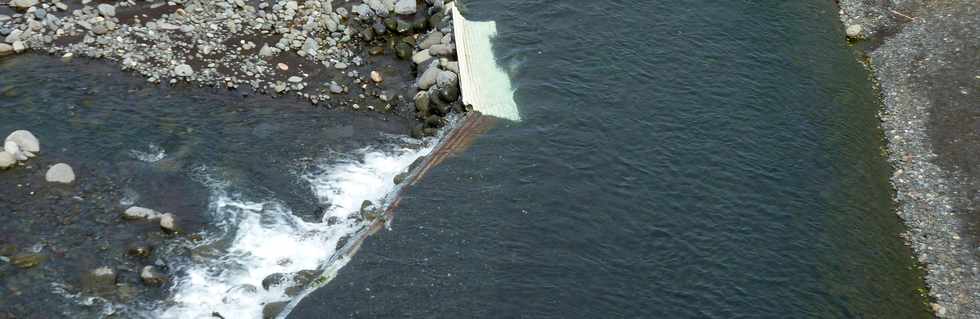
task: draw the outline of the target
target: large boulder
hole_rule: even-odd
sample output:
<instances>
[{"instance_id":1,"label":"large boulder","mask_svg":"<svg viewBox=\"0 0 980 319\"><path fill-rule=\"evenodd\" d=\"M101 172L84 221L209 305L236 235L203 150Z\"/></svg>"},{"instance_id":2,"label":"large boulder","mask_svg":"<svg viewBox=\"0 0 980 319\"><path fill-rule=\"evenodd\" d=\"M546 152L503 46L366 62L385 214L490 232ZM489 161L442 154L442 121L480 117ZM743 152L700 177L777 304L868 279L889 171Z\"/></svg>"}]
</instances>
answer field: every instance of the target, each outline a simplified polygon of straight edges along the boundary
<instances>
[{"instance_id":1,"label":"large boulder","mask_svg":"<svg viewBox=\"0 0 980 319\"><path fill-rule=\"evenodd\" d=\"M46 181L54 183L58 183L69 184L73 183L75 179L75 175L72 168L68 165L64 163L58 163L49 168L45 176Z\"/></svg>"},{"instance_id":2,"label":"large boulder","mask_svg":"<svg viewBox=\"0 0 980 319\"><path fill-rule=\"evenodd\" d=\"M34 153L40 153L39 141L31 132L24 130L18 130L13 132L5 138L5 142L10 141L17 143L21 150Z\"/></svg>"},{"instance_id":3,"label":"large boulder","mask_svg":"<svg viewBox=\"0 0 980 319\"><path fill-rule=\"evenodd\" d=\"M419 88L424 90L429 88L436 84L437 80L440 70L434 65L430 65L430 67L423 72L419 78L417 83Z\"/></svg>"}]
</instances>

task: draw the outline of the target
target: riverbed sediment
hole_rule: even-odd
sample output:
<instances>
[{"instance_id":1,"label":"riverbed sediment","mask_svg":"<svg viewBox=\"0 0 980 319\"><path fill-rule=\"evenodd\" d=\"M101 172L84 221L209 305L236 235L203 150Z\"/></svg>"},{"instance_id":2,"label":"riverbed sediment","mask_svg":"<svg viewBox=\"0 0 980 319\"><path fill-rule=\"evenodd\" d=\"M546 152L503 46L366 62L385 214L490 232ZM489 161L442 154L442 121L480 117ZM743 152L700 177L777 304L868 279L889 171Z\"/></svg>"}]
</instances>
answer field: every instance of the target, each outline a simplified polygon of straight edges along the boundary
<instances>
[{"instance_id":1,"label":"riverbed sediment","mask_svg":"<svg viewBox=\"0 0 980 319\"><path fill-rule=\"evenodd\" d=\"M866 55L865 61L873 74L883 100L882 125L888 144L888 157L894 168L891 181L895 191L896 211L909 227L905 237L918 259L927 269L926 282L930 290L931 308L941 318L980 318L980 272L978 268L978 206L980 202L980 107L977 96L980 85L980 42L980 27L977 23L980 7L975 1L881 1L841 0L841 20L848 36Z\"/></svg>"}]
</instances>

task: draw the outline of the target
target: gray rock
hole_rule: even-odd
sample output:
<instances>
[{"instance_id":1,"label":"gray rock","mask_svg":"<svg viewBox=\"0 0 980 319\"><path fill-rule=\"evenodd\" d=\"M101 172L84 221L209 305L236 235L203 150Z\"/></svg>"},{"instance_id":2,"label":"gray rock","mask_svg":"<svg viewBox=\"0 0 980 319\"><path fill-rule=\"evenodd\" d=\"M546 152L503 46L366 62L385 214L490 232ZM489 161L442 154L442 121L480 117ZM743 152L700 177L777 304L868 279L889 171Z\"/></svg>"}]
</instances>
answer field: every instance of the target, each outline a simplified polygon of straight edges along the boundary
<instances>
[{"instance_id":1,"label":"gray rock","mask_svg":"<svg viewBox=\"0 0 980 319\"><path fill-rule=\"evenodd\" d=\"M105 17L114 17L116 13L115 10L115 6L108 4L103 3L98 5L97 8L100 14Z\"/></svg>"},{"instance_id":2,"label":"gray rock","mask_svg":"<svg viewBox=\"0 0 980 319\"><path fill-rule=\"evenodd\" d=\"M432 56L430 55L430 51L427 49L419 51L412 56L412 60L415 64L420 65L425 63L430 60L431 60Z\"/></svg>"},{"instance_id":3,"label":"gray rock","mask_svg":"<svg viewBox=\"0 0 980 319\"><path fill-rule=\"evenodd\" d=\"M274 49L266 44L265 43L261 49L260 48L259 55L262 57L270 57L274 55L275 53Z\"/></svg>"},{"instance_id":4,"label":"gray rock","mask_svg":"<svg viewBox=\"0 0 980 319\"><path fill-rule=\"evenodd\" d=\"M458 82L458 77L455 73L448 71L441 71L437 76L436 82L439 87L447 87L452 85L456 85Z\"/></svg>"},{"instance_id":5,"label":"gray rock","mask_svg":"<svg viewBox=\"0 0 980 319\"><path fill-rule=\"evenodd\" d=\"M341 70L346 69L348 68L348 64L343 62L337 62L334 66L335 69Z\"/></svg>"},{"instance_id":6,"label":"gray rock","mask_svg":"<svg viewBox=\"0 0 980 319\"><path fill-rule=\"evenodd\" d=\"M69 184L73 183L75 179L75 175L72 168L68 165L64 163L58 163L49 168L45 175L46 182Z\"/></svg>"},{"instance_id":7,"label":"gray rock","mask_svg":"<svg viewBox=\"0 0 980 319\"><path fill-rule=\"evenodd\" d=\"M374 14L373 10L367 5L366 4L362 4L358 5L352 6L351 11L357 14L362 18L360 19L366 19L374 15Z\"/></svg>"},{"instance_id":8,"label":"gray rock","mask_svg":"<svg viewBox=\"0 0 980 319\"><path fill-rule=\"evenodd\" d=\"M101 293L107 292L115 287L117 274L112 268L106 267L101 267L82 274L81 281L81 286L85 291Z\"/></svg>"},{"instance_id":9,"label":"gray rock","mask_svg":"<svg viewBox=\"0 0 980 319\"><path fill-rule=\"evenodd\" d=\"M14 155L3 151L4 152L0 152L0 170L7 169L13 166L17 162Z\"/></svg>"},{"instance_id":10,"label":"gray rock","mask_svg":"<svg viewBox=\"0 0 980 319\"><path fill-rule=\"evenodd\" d=\"M176 232L177 230L176 224L175 222L174 215L169 213L164 214L160 215L160 227L164 230L170 232Z\"/></svg>"},{"instance_id":11,"label":"gray rock","mask_svg":"<svg viewBox=\"0 0 980 319\"><path fill-rule=\"evenodd\" d=\"M11 3L9 4L18 9L25 10L29 8L38 4L38 0L14 0L10 2Z\"/></svg>"},{"instance_id":12,"label":"gray rock","mask_svg":"<svg viewBox=\"0 0 980 319\"><path fill-rule=\"evenodd\" d=\"M329 85L329 89L331 93L338 94L343 93L343 87L336 83L332 83Z\"/></svg>"},{"instance_id":13,"label":"gray rock","mask_svg":"<svg viewBox=\"0 0 980 319\"><path fill-rule=\"evenodd\" d=\"M858 24L855 24L848 26L845 31L848 38L860 38L862 35L862 26Z\"/></svg>"},{"instance_id":14,"label":"gray rock","mask_svg":"<svg viewBox=\"0 0 980 319\"><path fill-rule=\"evenodd\" d=\"M442 32L437 31L433 31L425 36L419 43L418 46L422 49L428 49L432 46L441 43L444 36Z\"/></svg>"},{"instance_id":15,"label":"gray rock","mask_svg":"<svg viewBox=\"0 0 980 319\"><path fill-rule=\"evenodd\" d=\"M158 286L162 285L167 282L167 277L158 269L155 266L150 265L143 267L140 273L140 277L144 284L152 286Z\"/></svg>"},{"instance_id":16,"label":"gray rock","mask_svg":"<svg viewBox=\"0 0 980 319\"><path fill-rule=\"evenodd\" d=\"M133 206L124 211L122 216L124 219L135 220L147 220L156 219L160 218L162 214L154 210L146 208L141 207Z\"/></svg>"},{"instance_id":17,"label":"gray rock","mask_svg":"<svg viewBox=\"0 0 980 319\"><path fill-rule=\"evenodd\" d=\"M288 78L287 81L291 83L298 83L302 82L303 78L298 76L292 76Z\"/></svg>"},{"instance_id":18,"label":"gray rock","mask_svg":"<svg viewBox=\"0 0 980 319\"><path fill-rule=\"evenodd\" d=\"M459 68L459 63L454 61L455 62L448 62L445 67L446 69L455 73L458 75L460 71Z\"/></svg>"},{"instance_id":19,"label":"gray rock","mask_svg":"<svg viewBox=\"0 0 980 319\"><path fill-rule=\"evenodd\" d=\"M429 97L427 91L420 91L415 95L414 99L416 111L421 114L427 114L429 111Z\"/></svg>"},{"instance_id":20,"label":"gray rock","mask_svg":"<svg viewBox=\"0 0 980 319\"><path fill-rule=\"evenodd\" d=\"M430 47L430 54L437 56L442 56L444 57L451 56L455 51L452 46L444 44L437 44Z\"/></svg>"},{"instance_id":21,"label":"gray rock","mask_svg":"<svg viewBox=\"0 0 980 319\"><path fill-rule=\"evenodd\" d=\"M12 29L9 34L8 33L4 39L4 42L11 43L11 44L19 40L24 33L25 32L19 29Z\"/></svg>"},{"instance_id":22,"label":"gray rock","mask_svg":"<svg viewBox=\"0 0 980 319\"><path fill-rule=\"evenodd\" d=\"M40 152L39 140L29 131L25 130L18 130L13 132L5 138L5 142L10 141L17 143L21 150L36 153Z\"/></svg>"},{"instance_id":23,"label":"gray rock","mask_svg":"<svg viewBox=\"0 0 980 319\"><path fill-rule=\"evenodd\" d=\"M13 42L12 47L16 53L19 53L25 51L27 48L26 44L22 41L18 40Z\"/></svg>"},{"instance_id":24,"label":"gray rock","mask_svg":"<svg viewBox=\"0 0 980 319\"><path fill-rule=\"evenodd\" d=\"M424 90L436 84L438 76L440 72L438 68L432 65L419 77L418 83L418 87Z\"/></svg>"},{"instance_id":25,"label":"gray rock","mask_svg":"<svg viewBox=\"0 0 980 319\"><path fill-rule=\"evenodd\" d=\"M312 55L316 55L319 45L318 41L314 38L312 37L308 37L310 38L307 38L303 45L302 50L308 54Z\"/></svg>"},{"instance_id":26,"label":"gray rock","mask_svg":"<svg viewBox=\"0 0 980 319\"><path fill-rule=\"evenodd\" d=\"M12 46L6 43L0 43L0 57L10 55L15 53L15 52Z\"/></svg>"},{"instance_id":27,"label":"gray rock","mask_svg":"<svg viewBox=\"0 0 980 319\"><path fill-rule=\"evenodd\" d=\"M398 0L395 4L394 9L395 13L402 15L415 14L417 10L416 0Z\"/></svg>"},{"instance_id":28,"label":"gray rock","mask_svg":"<svg viewBox=\"0 0 980 319\"><path fill-rule=\"evenodd\" d=\"M388 10L382 1L378 0L368 0L364 2L379 16L383 17L387 17L390 10Z\"/></svg>"},{"instance_id":29,"label":"gray rock","mask_svg":"<svg viewBox=\"0 0 980 319\"><path fill-rule=\"evenodd\" d=\"M180 64L174 68L174 71L177 76L186 77L192 76L194 73L194 71L192 67L186 64Z\"/></svg>"}]
</instances>

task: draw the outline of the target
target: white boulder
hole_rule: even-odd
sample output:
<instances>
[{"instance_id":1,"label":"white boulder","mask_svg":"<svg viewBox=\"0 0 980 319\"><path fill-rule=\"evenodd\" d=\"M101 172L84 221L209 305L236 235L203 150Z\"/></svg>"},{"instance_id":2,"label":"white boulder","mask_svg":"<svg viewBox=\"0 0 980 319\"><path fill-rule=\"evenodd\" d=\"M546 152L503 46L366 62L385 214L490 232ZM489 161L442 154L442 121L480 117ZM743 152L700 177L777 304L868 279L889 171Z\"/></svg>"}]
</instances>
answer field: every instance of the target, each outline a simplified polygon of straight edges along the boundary
<instances>
[{"instance_id":1,"label":"white boulder","mask_svg":"<svg viewBox=\"0 0 980 319\"><path fill-rule=\"evenodd\" d=\"M395 13L402 15L413 14L417 12L416 0L398 0L395 4L394 9Z\"/></svg>"},{"instance_id":2,"label":"white boulder","mask_svg":"<svg viewBox=\"0 0 980 319\"><path fill-rule=\"evenodd\" d=\"M64 163L59 163L54 165L49 169L45 175L46 181L54 183L60 183L69 184L75 181L75 175L72 168L68 165Z\"/></svg>"},{"instance_id":3,"label":"white boulder","mask_svg":"<svg viewBox=\"0 0 980 319\"><path fill-rule=\"evenodd\" d=\"M146 208L134 206L129 208L123 212L123 218L133 220L142 220L140 219L150 220L160 218L162 214L154 210Z\"/></svg>"},{"instance_id":4,"label":"white boulder","mask_svg":"<svg viewBox=\"0 0 980 319\"><path fill-rule=\"evenodd\" d=\"M34 153L40 153L39 141L31 132L24 130L17 130L8 135L5 140L5 144L11 141L16 143L20 149L22 151Z\"/></svg>"}]
</instances>

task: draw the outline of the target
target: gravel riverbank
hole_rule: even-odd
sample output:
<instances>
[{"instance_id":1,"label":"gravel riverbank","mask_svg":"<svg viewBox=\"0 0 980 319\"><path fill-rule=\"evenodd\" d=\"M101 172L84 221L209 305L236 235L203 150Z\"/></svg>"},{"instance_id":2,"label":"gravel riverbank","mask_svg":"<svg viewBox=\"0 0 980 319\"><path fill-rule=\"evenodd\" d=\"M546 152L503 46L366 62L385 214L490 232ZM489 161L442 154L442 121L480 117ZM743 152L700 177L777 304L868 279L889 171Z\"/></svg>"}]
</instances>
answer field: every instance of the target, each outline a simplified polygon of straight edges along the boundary
<instances>
[{"instance_id":1,"label":"gravel riverbank","mask_svg":"<svg viewBox=\"0 0 980 319\"><path fill-rule=\"evenodd\" d=\"M936 315L945 318L980 318L980 272L978 268L978 206L980 199L980 107L976 102L980 80L980 33L977 18L980 14L980 4L974 1L885 1L841 0L841 19L849 37L867 53L867 62L874 74L883 98L882 124L889 146L889 158L895 168L891 180L896 192L897 213L904 219L908 227L906 238L920 261L928 267L926 279Z\"/></svg>"}]
</instances>

